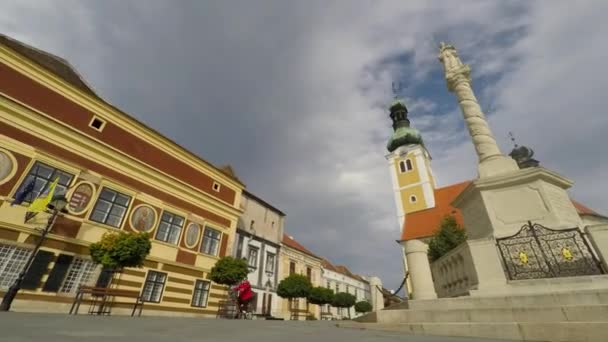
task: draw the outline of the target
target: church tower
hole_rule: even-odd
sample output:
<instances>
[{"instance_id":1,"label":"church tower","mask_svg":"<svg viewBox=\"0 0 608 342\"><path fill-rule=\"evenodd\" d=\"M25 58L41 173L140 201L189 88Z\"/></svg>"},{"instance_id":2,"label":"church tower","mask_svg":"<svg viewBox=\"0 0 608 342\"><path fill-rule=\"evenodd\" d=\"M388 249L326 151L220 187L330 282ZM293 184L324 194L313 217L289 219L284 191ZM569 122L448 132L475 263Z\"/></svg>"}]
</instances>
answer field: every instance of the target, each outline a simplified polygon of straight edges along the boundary
<instances>
[{"instance_id":1,"label":"church tower","mask_svg":"<svg viewBox=\"0 0 608 342\"><path fill-rule=\"evenodd\" d=\"M431 156L425 148L419 131L411 127L406 106L403 100L396 98L390 106L390 117L392 121L393 133L388 142L387 147L389 153L386 157L391 175L400 231L402 233L406 215L415 212L435 207L434 191L435 182L430 165Z\"/></svg>"}]
</instances>

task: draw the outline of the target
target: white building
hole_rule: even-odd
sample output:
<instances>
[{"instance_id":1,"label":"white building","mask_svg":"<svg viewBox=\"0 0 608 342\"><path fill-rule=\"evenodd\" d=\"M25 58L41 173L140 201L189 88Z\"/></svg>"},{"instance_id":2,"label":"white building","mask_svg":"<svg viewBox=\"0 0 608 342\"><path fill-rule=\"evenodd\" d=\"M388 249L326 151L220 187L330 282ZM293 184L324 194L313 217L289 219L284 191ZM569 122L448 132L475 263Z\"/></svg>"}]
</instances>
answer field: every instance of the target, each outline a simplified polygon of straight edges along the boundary
<instances>
[{"instance_id":1,"label":"white building","mask_svg":"<svg viewBox=\"0 0 608 342\"><path fill-rule=\"evenodd\" d=\"M371 303L370 283L362 277L352 273L344 266L339 265L335 266L325 259L322 260L322 286L331 289L336 293L343 292L349 293L355 296L357 302L362 301L367 301ZM329 307L329 314L330 312L335 319L348 318L349 314L348 310L339 308ZM350 317L355 318L361 314L356 313L354 307L350 307ZM323 308L321 312L328 312L328 308Z\"/></svg>"},{"instance_id":2,"label":"white building","mask_svg":"<svg viewBox=\"0 0 608 342\"><path fill-rule=\"evenodd\" d=\"M277 316L281 313L280 301L276 293L276 288L279 281L279 254L284 228L284 222L285 214L258 197L247 191L243 191L242 199L240 205L244 212L237 225L237 235L235 240L234 257L247 259L250 271L248 278L256 295L253 303L256 315Z\"/></svg>"}]
</instances>

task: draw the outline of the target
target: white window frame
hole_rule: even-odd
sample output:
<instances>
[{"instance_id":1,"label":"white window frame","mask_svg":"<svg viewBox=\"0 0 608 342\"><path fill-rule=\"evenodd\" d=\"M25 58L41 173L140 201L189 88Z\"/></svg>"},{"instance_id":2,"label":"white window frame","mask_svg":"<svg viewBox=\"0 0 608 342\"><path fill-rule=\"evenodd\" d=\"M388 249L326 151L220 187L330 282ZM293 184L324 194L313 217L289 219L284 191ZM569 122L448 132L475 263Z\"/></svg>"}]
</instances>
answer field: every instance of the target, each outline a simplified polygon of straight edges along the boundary
<instances>
[{"instance_id":1,"label":"white window frame","mask_svg":"<svg viewBox=\"0 0 608 342\"><path fill-rule=\"evenodd\" d=\"M211 286L211 282L206 280L196 279L193 290L193 293L191 302L191 306L193 307L206 308L208 304L209 297ZM200 288L199 288L198 284L201 284Z\"/></svg>"},{"instance_id":2,"label":"white window frame","mask_svg":"<svg viewBox=\"0 0 608 342\"><path fill-rule=\"evenodd\" d=\"M99 266L89 259L74 257L67 272L64 280L58 292L69 294L76 294L80 286L88 284L95 278L95 275L99 273Z\"/></svg>"},{"instance_id":3,"label":"white window frame","mask_svg":"<svg viewBox=\"0 0 608 342\"><path fill-rule=\"evenodd\" d=\"M90 221L94 222L118 229L120 229L124 223L127 213L132 202L132 196L128 195L117 190L115 190L110 187L104 186L99 193L97 199L89 217ZM124 210L120 216L120 220L119 225L116 225L108 223L108 219L110 216L117 217L119 216L112 212L114 208L121 208ZM105 190L106 191L113 193L113 198L111 201L101 197ZM117 203L116 199L120 196L127 197L127 203L125 204ZM101 202L110 204L107 210L103 210L99 208ZM94 219L94 216L99 212L106 216L102 219Z\"/></svg>"},{"instance_id":4,"label":"white window frame","mask_svg":"<svg viewBox=\"0 0 608 342\"><path fill-rule=\"evenodd\" d=\"M183 227L185 222L185 218L181 216L165 210L161 215L158 226L156 230L155 240L165 242L167 243L177 245L183 230ZM177 232L177 235L174 235L174 239L171 239L171 237L174 232ZM164 224L168 227L163 230L161 228ZM165 220L165 216L170 217L170 221ZM178 219L182 222L178 224L174 220ZM164 238L159 234L165 234Z\"/></svg>"},{"instance_id":5,"label":"white window frame","mask_svg":"<svg viewBox=\"0 0 608 342\"><path fill-rule=\"evenodd\" d=\"M247 262L249 267L253 268L257 268L258 266L259 248L254 246L250 246L248 247L248 251Z\"/></svg>"},{"instance_id":6,"label":"white window frame","mask_svg":"<svg viewBox=\"0 0 608 342\"><path fill-rule=\"evenodd\" d=\"M217 256L219 252L222 236L222 234L220 230L212 228L206 225L203 232L203 236L201 245L200 252L208 255ZM215 247L213 251L210 251L206 250L207 246L206 243L207 239L212 239L217 244L211 246ZM217 239L213 237L207 235L207 231L211 231L219 233Z\"/></svg>"},{"instance_id":7,"label":"white window frame","mask_svg":"<svg viewBox=\"0 0 608 342\"><path fill-rule=\"evenodd\" d=\"M25 266L26 262L32 251L30 249L7 244L0 244L0 289L8 289L18 277Z\"/></svg>"},{"instance_id":8,"label":"white window frame","mask_svg":"<svg viewBox=\"0 0 608 342\"><path fill-rule=\"evenodd\" d=\"M145 302L160 303L162 299L168 276L167 273L155 271L150 270L146 276L142 290L141 295L142 300ZM155 274L155 278L162 274L163 279L162 283L156 280L150 280L152 274ZM157 288L158 284L163 284L160 288L160 292L158 294L158 299L156 300L154 296L155 292L154 292ZM148 286L149 281L152 286L148 297L146 294L146 291L149 285Z\"/></svg>"},{"instance_id":9,"label":"white window frame","mask_svg":"<svg viewBox=\"0 0 608 342\"><path fill-rule=\"evenodd\" d=\"M275 270L276 260L276 254L269 252L267 252L266 255L265 271L269 273L270 273L274 274ZM270 264L269 262L272 258L272 262Z\"/></svg>"}]
</instances>

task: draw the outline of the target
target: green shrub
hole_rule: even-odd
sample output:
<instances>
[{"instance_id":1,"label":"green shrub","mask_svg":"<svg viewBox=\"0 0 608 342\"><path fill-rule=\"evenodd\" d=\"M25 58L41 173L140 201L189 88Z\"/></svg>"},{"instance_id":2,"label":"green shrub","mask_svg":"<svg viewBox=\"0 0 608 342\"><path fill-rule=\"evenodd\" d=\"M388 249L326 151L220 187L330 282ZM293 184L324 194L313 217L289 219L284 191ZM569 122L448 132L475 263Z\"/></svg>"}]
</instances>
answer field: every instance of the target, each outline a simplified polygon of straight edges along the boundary
<instances>
[{"instance_id":1,"label":"green shrub","mask_svg":"<svg viewBox=\"0 0 608 342\"><path fill-rule=\"evenodd\" d=\"M373 308L371 304L367 301L360 301L355 304L355 311L359 313L364 313L371 312Z\"/></svg>"},{"instance_id":2,"label":"green shrub","mask_svg":"<svg viewBox=\"0 0 608 342\"><path fill-rule=\"evenodd\" d=\"M280 282L277 288L277 295L283 298L291 299L298 298L308 298L309 295L312 289L312 285L310 281L306 276L298 274L292 274Z\"/></svg>"},{"instance_id":3,"label":"green shrub","mask_svg":"<svg viewBox=\"0 0 608 342\"><path fill-rule=\"evenodd\" d=\"M321 287L315 287L311 289L311 290L307 298L309 303L320 305L330 304L333 300L334 294L333 290L327 288Z\"/></svg>"},{"instance_id":4,"label":"green shrub","mask_svg":"<svg viewBox=\"0 0 608 342\"><path fill-rule=\"evenodd\" d=\"M115 233L105 233L100 241L90 245L90 253L92 260L96 263L101 264L104 268L112 270L120 270L125 267L141 267L151 250L151 243L148 233L137 233L117 232Z\"/></svg>"},{"instance_id":5,"label":"green shrub","mask_svg":"<svg viewBox=\"0 0 608 342\"><path fill-rule=\"evenodd\" d=\"M209 279L218 284L231 286L238 283L247 277L248 271L248 266L246 260L242 259L237 259L230 256L226 256L217 261L215 265L212 268L209 274Z\"/></svg>"},{"instance_id":6,"label":"green shrub","mask_svg":"<svg viewBox=\"0 0 608 342\"><path fill-rule=\"evenodd\" d=\"M450 215L446 215L442 220L435 234L430 241L428 255L431 262L438 259L465 241L466 241L466 234L464 228L458 225L454 216Z\"/></svg>"}]
</instances>

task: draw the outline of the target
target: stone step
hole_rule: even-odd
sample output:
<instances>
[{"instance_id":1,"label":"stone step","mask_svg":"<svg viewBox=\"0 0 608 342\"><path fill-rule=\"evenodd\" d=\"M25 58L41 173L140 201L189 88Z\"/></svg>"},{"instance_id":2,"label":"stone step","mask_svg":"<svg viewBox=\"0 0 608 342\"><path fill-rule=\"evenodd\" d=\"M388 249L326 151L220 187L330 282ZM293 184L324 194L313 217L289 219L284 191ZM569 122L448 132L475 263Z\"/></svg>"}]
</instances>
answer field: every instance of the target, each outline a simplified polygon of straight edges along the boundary
<instances>
[{"instance_id":1,"label":"stone step","mask_svg":"<svg viewBox=\"0 0 608 342\"><path fill-rule=\"evenodd\" d=\"M465 323L427 323L389 324L346 322L337 323L337 327L370 330L378 330L400 332L405 334L451 336L466 337L491 338L522 341L582 342L606 342L608 335L608 323L604 322L554 322L550 323L530 322L517 322Z\"/></svg>"},{"instance_id":2,"label":"stone step","mask_svg":"<svg viewBox=\"0 0 608 342\"><path fill-rule=\"evenodd\" d=\"M377 312L373 321L371 316L364 320L357 319L357 321L362 321L382 323L412 323L435 322L555 322L608 322L608 305L604 304L597 305L580 305L545 307L512 307L449 309L443 310L420 310L416 309L404 310L387 310Z\"/></svg>"},{"instance_id":3,"label":"stone step","mask_svg":"<svg viewBox=\"0 0 608 342\"><path fill-rule=\"evenodd\" d=\"M576 305L608 304L608 290L587 290L585 291L579 291L557 292L541 294L486 297L471 297L473 296L450 298L445 298L429 300L409 300L407 304L402 304L401 309L408 307L415 310L452 309L483 308L512 307L538 307L542 306L546 307Z\"/></svg>"}]
</instances>

